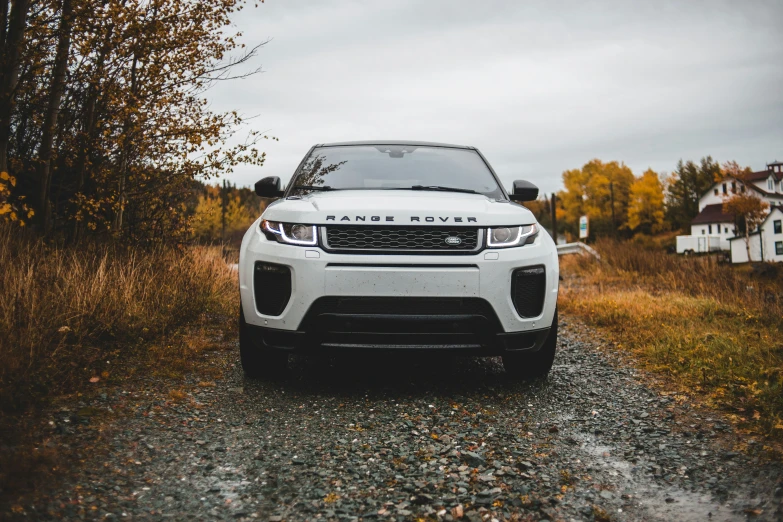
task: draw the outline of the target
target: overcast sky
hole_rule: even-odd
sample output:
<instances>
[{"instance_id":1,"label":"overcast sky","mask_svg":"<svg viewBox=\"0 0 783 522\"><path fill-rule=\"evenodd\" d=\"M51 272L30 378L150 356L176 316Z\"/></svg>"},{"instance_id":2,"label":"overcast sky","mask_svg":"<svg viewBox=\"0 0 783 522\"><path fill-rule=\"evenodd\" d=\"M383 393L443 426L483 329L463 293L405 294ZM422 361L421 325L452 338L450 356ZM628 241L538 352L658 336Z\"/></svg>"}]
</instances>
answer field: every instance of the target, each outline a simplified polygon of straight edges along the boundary
<instances>
[{"instance_id":1,"label":"overcast sky","mask_svg":"<svg viewBox=\"0 0 783 522\"><path fill-rule=\"evenodd\" d=\"M697 160L708 153L720 161L732 159L758 170L775 159L783 160L783 1L623 1L361 0L267 0L257 8L246 8L234 21L249 45L271 38L252 63L265 71L249 79L220 85L208 93L215 110L235 109L254 118L252 127L278 137L280 142L261 142L269 158L264 168L241 168L228 178L240 185L250 185L263 176L278 175L286 182L309 147L316 143L351 140L391 139L436 141L476 146L483 152L508 188L514 179L529 179L547 193L561 188L561 173L595 158L624 161L637 175L647 168L670 172L680 158Z\"/></svg>"}]
</instances>

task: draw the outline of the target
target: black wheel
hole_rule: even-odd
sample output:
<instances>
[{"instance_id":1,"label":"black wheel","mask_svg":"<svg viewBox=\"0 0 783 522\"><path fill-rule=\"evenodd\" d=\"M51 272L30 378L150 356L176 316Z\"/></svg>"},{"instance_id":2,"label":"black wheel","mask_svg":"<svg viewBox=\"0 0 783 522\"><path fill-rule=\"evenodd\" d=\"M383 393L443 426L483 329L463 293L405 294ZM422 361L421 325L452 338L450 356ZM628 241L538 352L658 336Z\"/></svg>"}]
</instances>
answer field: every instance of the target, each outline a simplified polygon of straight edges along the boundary
<instances>
[{"instance_id":1,"label":"black wheel","mask_svg":"<svg viewBox=\"0 0 783 522\"><path fill-rule=\"evenodd\" d=\"M287 368L288 357L286 353L270 349L263 344L258 336L254 334L245 321L242 307L240 304L239 319L239 339L241 363L245 375L250 378L271 378L281 376Z\"/></svg>"},{"instance_id":2,"label":"black wheel","mask_svg":"<svg viewBox=\"0 0 783 522\"><path fill-rule=\"evenodd\" d=\"M546 378L553 364L556 350L558 331L558 314L556 310L550 331L542 347L537 352L529 353L522 352L518 353L507 353L502 356L503 364L506 371L511 377L519 379L541 379Z\"/></svg>"}]
</instances>

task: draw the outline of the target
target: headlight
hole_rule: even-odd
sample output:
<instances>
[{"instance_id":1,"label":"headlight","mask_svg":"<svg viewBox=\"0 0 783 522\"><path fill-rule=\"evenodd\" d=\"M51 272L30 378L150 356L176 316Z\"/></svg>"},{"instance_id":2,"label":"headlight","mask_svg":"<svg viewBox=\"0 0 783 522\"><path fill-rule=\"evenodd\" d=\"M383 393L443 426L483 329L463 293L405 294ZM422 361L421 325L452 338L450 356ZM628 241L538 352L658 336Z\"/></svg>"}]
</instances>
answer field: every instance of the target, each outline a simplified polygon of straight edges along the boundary
<instances>
[{"instance_id":1,"label":"headlight","mask_svg":"<svg viewBox=\"0 0 783 522\"><path fill-rule=\"evenodd\" d=\"M487 233L488 241L487 245L491 248L503 248L523 245L533 240L538 233L539 230L536 224L511 227L500 227L488 229Z\"/></svg>"},{"instance_id":2,"label":"headlight","mask_svg":"<svg viewBox=\"0 0 783 522\"><path fill-rule=\"evenodd\" d=\"M317 227L313 225L283 223L265 220L262 220L261 227L262 232L270 239L274 239L281 243L305 246L315 246L317 243Z\"/></svg>"}]
</instances>

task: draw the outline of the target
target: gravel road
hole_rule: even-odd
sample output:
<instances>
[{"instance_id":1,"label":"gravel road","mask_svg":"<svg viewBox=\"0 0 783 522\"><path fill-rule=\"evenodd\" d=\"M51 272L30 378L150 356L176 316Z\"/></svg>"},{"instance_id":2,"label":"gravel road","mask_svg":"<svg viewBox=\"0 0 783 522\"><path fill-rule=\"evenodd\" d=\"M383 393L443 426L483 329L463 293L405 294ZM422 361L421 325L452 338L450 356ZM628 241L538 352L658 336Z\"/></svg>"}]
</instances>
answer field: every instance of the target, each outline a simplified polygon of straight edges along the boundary
<instances>
[{"instance_id":1,"label":"gravel road","mask_svg":"<svg viewBox=\"0 0 783 522\"><path fill-rule=\"evenodd\" d=\"M45 422L51 437L50 444L78 447L82 461L48 489L42 489L11 511L11 503L0 505L0 519L108 518L163 519L360 520L460 520L468 522L511 520L651 520L674 521L783 520L783 464L761 461L759 444L748 444L743 452L733 450L739 439L727 422L672 395L663 395L644 384L634 370L599 351L592 332L565 316L556 364L546 383L517 383L507 380L498 359L459 359L453 364L410 358L400 361L369 359L346 364L312 359L293 360L291 375L276 384L243 380L236 351L210 352L207 364L224 369L224 375L212 386L193 375L188 383L141 382L124 390L108 390L94 399L56 410ZM182 388L188 396L175 402L168 393L172 387Z\"/></svg>"}]
</instances>

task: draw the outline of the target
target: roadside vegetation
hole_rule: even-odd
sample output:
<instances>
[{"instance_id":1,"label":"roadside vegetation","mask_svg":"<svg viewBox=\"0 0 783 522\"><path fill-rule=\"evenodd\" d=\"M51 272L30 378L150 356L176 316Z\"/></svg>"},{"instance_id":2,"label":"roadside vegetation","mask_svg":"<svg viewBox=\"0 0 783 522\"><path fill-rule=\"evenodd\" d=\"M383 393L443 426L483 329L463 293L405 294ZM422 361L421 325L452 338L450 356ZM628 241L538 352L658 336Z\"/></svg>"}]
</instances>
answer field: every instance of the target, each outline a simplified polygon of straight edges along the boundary
<instances>
[{"instance_id":1,"label":"roadside vegetation","mask_svg":"<svg viewBox=\"0 0 783 522\"><path fill-rule=\"evenodd\" d=\"M171 374L186 367L192 354L204 340L182 342L187 330L201 326L206 339L220 329L212 326L211 331L202 326L219 324L232 327L236 308L236 275L221 256L220 249L203 247L159 247L144 249L85 242L77 248L56 246L33 237L26 237L17 229L4 225L0 230L0 339L0 414L21 410L35 403L65 393L87 390L97 382L122 380L142 366ZM174 347L168 340L176 336L181 340Z\"/></svg>"},{"instance_id":2,"label":"roadside vegetation","mask_svg":"<svg viewBox=\"0 0 783 522\"><path fill-rule=\"evenodd\" d=\"M703 397L708 404L725 412L743 429L783 441L783 318L783 274L778 266L738 267L718 262L716 258L683 258L667 254L660 249L645 248L641 242L601 240L595 244L602 261L587 257L567 256L561 259L561 268L564 279L559 302L562 311L575 316L604 333L616 349L633 355L643 368L665 378L671 391L685 391Z\"/></svg>"}]
</instances>

